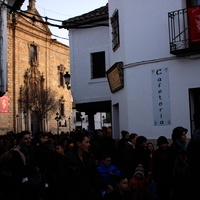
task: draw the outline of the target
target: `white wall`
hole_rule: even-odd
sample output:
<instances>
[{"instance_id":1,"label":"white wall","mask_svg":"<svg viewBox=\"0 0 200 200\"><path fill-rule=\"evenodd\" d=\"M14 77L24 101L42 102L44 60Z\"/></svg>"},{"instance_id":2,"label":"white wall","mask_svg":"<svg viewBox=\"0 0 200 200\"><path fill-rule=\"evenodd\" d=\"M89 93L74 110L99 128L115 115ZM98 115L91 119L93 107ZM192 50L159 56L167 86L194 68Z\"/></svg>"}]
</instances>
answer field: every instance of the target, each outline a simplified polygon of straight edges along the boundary
<instances>
[{"instance_id":1,"label":"white wall","mask_svg":"<svg viewBox=\"0 0 200 200\"><path fill-rule=\"evenodd\" d=\"M120 32L120 46L114 53L110 47L110 61L111 65L121 60L124 64L124 88L112 95L112 104L119 104L119 124L120 130L125 130L143 135L150 139L157 139L160 135L164 135L170 138L173 129L177 126L182 126L189 129L188 137L190 137L190 121L189 98L188 89L191 88L200 87L200 80L198 76L200 69L199 65L200 59L193 60L186 58L178 58L170 54L169 42L168 19L168 12L169 12L185 8L185 4L182 0L176 1L169 0L167 1L161 1L157 0L151 1L139 0L135 1L129 0L124 1L116 0L109 0L109 6L110 18L116 8L119 10L120 24L119 22ZM151 70L162 68L168 67L169 80L171 125L154 126L153 110L152 81ZM111 29L109 35L111 42ZM119 137L119 135L115 135L115 139Z\"/></svg>"},{"instance_id":2,"label":"white wall","mask_svg":"<svg viewBox=\"0 0 200 200\"><path fill-rule=\"evenodd\" d=\"M111 17L115 9L119 9L120 42L120 47L114 54L111 50L111 64L119 60L123 60L125 65L131 63L171 56L169 52L168 29L168 12L176 10L182 9L183 7L181 0L177 1L170 0L166 1L162 1L156 0L152 1L138 0L134 1L130 0L123 1L115 0L109 0L109 13L110 17ZM110 35L110 40L111 42L111 33Z\"/></svg>"},{"instance_id":3,"label":"white wall","mask_svg":"<svg viewBox=\"0 0 200 200\"><path fill-rule=\"evenodd\" d=\"M109 50L109 43L108 38L109 36L108 31L108 27L95 27L97 28L77 29L79 30L74 29L69 31L70 43L70 50L71 58L70 56L71 70L71 78L72 92L74 103L82 103L100 101L110 100L111 98L109 86L107 82L107 78L91 79L91 65L90 54L96 52L105 51L106 59L106 68L108 69L110 65L108 56Z\"/></svg>"}]
</instances>

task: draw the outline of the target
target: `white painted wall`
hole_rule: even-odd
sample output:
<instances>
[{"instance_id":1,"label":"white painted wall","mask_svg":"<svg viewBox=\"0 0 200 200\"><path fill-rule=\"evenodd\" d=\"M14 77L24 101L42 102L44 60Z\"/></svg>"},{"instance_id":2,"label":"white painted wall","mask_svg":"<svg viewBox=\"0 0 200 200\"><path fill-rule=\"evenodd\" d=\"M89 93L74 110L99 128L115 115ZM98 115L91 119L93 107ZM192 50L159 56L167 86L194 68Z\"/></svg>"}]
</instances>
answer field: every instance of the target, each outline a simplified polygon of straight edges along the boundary
<instances>
[{"instance_id":1,"label":"white painted wall","mask_svg":"<svg viewBox=\"0 0 200 200\"><path fill-rule=\"evenodd\" d=\"M111 63L113 63L117 60L123 59L125 65L127 64L166 57L171 56L169 53L168 30L168 12L176 10L182 9L183 7L181 0L175 1L171 0L167 1L161 1L157 0L151 1L140 0L135 1L129 0L124 1L116 0L109 0L109 13L110 17L111 17L115 9L119 9L120 39L120 47L115 53L111 52ZM111 33L110 36L110 42L111 40Z\"/></svg>"},{"instance_id":2,"label":"white painted wall","mask_svg":"<svg viewBox=\"0 0 200 200\"><path fill-rule=\"evenodd\" d=\"M109 54L109 36L108 31L109 31L108 27L95 27L97 28L75 29L69 29L70 47L70 51L71 75L71 82L73 99L75 104L80 103L93 102L109 100L111 99L110 89L106 78L91 79L91 65L90 54L96 52L105 51L106 59L106 68L108 69L110 66L108 52Z\"/></svg>"},{"instance_id":3,"label":"white painted wall","mask_svg":"<svg viewBox=\"0 0 200 200\"><path fill-rule=\"evenodd\" d=\"M108 100L112 99L113 111L113 131L115 139L120 139L120 130L126 130L131 133L135 132L145 136L149 139L157 139L161 134L170 138L173 129L177 126L183 126L189 130L188 137L190 137L190 121L189 98L188 89L200 87L200 81L199 77L200 71L200 59L179 58L170 54L168 31L168 12L185 8L185 0L179 0L175 1L171 0L165 1L156 0L152 1L138 0L133 1L129 0L124 1L118 0L109 0L109 17L111 17L115 9L119 9L120 46L114 53L112 50L111 37L111 28L101 27L87 29L69 30L71 61L72 87L74 103L81 103ZM152 77L152 70L168 67L170 100L170 110L171 124L162 126L154 126L153 110ZM106 53L106 68L108 69L115 63L121 61L124 63L124 88L112 94L110 92L109 86L106 78L91 80L90 71L90 53L104 50Z\"/></svg>"},{"instance_id":4,"label":"white painted wall","mask_svg":"<svg viewBox=\"0 0 200 200\"><path fill-rule=\"evenodd\" d=\"M173 129L177 126L183 126L189 130L188 136L190 137L190 117L188 88L193 88L200 87L200 80L198 76L200 69L199 65L200 59L178 58L170 54L168 31L168 12L169 12L185 8L185 2L180 0L178 1L161 1L157 0L153 1L147 1L141 0L136 1L128 0L124 1L116 0L109 0L109 15L111 17L115 9L118 9L120 20L119 24L120 30L120 46L114 53L110 47L110 61L111 65L121 60L125 65L124 72L124 88L112 95L112 104L119 104L119 129L138 133L139 135L143 135L150 139L157 139L160 135L164 135L170 138ZM152 84L151 70L168 67L169 75L169 80L171 115L171 125L159 126L154 126L153 111ZM119 132L113 137L118 138L120 137ZM111 42L111 34L109 34L110 40Z\"/></svg>"}]
</instances>

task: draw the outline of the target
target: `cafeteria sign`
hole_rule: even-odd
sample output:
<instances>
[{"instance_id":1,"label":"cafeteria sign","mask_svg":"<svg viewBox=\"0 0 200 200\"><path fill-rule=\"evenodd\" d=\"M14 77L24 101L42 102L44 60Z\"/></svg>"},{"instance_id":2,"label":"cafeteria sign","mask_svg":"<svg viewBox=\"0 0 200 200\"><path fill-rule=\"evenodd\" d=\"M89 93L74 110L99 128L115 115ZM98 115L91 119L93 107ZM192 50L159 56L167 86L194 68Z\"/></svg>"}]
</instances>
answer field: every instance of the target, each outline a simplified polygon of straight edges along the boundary
<instances>
[{"instance_id":1,"label":"cafeteria sign","mask_svg":"<svg viewBox=\"0 0 200 200\"><path fill-rule=\"evenodd\" d=\"M153 109L154 125L156 126L169 125L171 124L170 111L170 104L169 87L168 68L159 68L161 69L152 70L152 84L153 104Z\"/></svg>"}]
</instances>

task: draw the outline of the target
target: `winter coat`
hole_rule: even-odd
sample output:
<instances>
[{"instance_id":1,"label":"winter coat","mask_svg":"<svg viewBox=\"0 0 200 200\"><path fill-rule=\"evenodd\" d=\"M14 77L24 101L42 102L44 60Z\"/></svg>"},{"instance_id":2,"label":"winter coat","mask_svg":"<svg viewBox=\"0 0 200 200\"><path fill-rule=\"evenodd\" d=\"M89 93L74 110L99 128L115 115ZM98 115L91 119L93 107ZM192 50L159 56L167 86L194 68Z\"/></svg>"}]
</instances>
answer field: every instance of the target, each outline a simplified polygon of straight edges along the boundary
<instances>
[{"instance_id":1,"label":"winter coat","mask_svg":"<svg viewBox=\"0 0 200 200\"><path fill-rule=\"evenodd\" d=\"M136 179L137 178L133 178L129 181L129 185L128 190L130 191L131 195L132 196L134 200L147 200L148 185L150 184L151 180L150 178L144 178L140 180Z\"/></svg>"},{"instance_id":2,"label":"winter coat","mask_svg":"<svg viewBox=\"0 0 200 200\"><path fill-rule=\"evenodd\" d=\"M60 173L58 178L60 181L60 187L64 187L62 189L63 195L63 199L67 198L71 200L77 200L88 199L88 200L92 199L92 194L94 186L95 169L90 154L86 153L83 156L83 160L80 160L80 159L77 154L74 150L70 150L66 156L68 156L67 157L61 165L60 168Z\"/></svg>"},{"instance_id":3,"label":"winter coat","mask_svg":"<svg viewBox=\"0 0 200 200\"><path fill-rule=\"evenodd\" d=\"M101 162L99 166L98 168L97 166L97 175L98 179L102 184L100 185L105 187L104 188L108 185L114 186L114 183L113 176L122 174L120 172L115 165L112 165L106 166Z\"/></svg>"},{"instance_id":4,"label":"winter coat","mask_svg":"<svg viewBox=\"0 0 200 200\"><path fill-rule=\"evenodd\" d=\"M165 148L164 150L159 148L155 150L155 151L152 158L152 164L150 168L153 173L153 178L156 182L161 180L166 181L170 183L172 181L171 172L170 157L169 146L166 150Z\"/></svg>"},{"instance_id":5,"label":"winter coat","mask_svg":"<svg viewBox=\"0 0 200 200\"><path fill-rule=\"evenodd\" d=\"M149 175L148 174L150 161L150 156L149 152L145 147L141 146L137 145L139 146L136 146L135 151L135 158L136 166L140 164L142 164L144 168L145 172L145 176Z\"/></svg>"},{"instance_id":6,"label":"winter coat","mask_svg":"<svg viewBox=\"0 0 200 200\"><path fill-rule=\"evenodd\" d=\"M122 168L121 170L122 174L123 174L130 180L133 176L135 169L137 165L136 160L136 153L135 148L131 145L133 144L127 143L125 147L124 146L123 158L123 162L121 164Z\"/></svg>"}]
</instances>

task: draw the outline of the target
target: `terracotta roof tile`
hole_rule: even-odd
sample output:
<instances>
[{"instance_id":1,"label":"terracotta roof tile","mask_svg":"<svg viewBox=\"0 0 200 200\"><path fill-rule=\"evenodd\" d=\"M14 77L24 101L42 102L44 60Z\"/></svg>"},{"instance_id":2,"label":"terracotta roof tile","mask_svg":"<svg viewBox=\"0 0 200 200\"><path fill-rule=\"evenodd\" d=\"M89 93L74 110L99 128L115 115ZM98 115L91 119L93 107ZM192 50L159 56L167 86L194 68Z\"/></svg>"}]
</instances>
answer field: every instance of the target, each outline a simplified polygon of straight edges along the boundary
<instances>
[{"instance_id":1,"label":"terracotta roof tile","mask_svg":"<svg viewBox=\"0 0 200 200\"><path fill-rule=\"evenodd\" d=\"M63 21L63 26L68 29L71 28L75 28L84 25L89 24L106 20L108 20L108 3L104 6L89 12L82 15L71 18L70 18L67 20Z\"/></svg>"}]
</instances>

